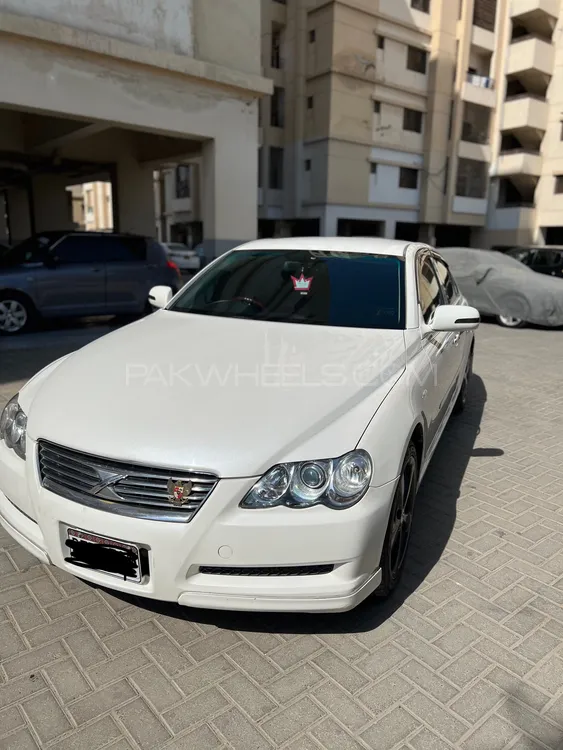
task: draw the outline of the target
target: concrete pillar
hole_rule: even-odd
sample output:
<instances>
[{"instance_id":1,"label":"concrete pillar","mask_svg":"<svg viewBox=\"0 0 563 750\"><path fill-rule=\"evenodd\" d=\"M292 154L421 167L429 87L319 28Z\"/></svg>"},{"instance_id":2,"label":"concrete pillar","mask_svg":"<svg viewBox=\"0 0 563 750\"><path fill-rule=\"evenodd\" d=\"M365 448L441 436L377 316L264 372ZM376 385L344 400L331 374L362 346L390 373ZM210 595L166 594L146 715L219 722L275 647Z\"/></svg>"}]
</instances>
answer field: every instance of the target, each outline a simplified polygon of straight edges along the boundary
<instances>
[{"instance_id":1,"label":"concrete pillar","mask_svg":"<svg viewBox=\"0 0 563 750\"><path fill-rule=\"evenodd\" d=\"M10 239L12 244L19 242L27 238L31 235L31 226L29 208L29 200L27 190L20 188L10 188L7 191L9 226L11 235Z\"/></svg>"},{"instance_id":2,"label":"concrete pillar","mask_svg":"<svg viewBox=\"0 0 563 750\"><path fill-rule=\"evenodd\" d=\"M113 187L114 227L115 231L134 233L152 237L156 237L156 224L153 169L140 165L132 156L125 156L117 163L115 183Z\"/></svg>"},{"instance_id":3,"label":"concrete pillar","mask_svg":"<svg viewBox=\"0 0 563 750\"><path fill-rule=\"evenodd\" d=\"M202 189L203 247L207 260L216 257L239 244L257 237L257 190L258 158L256 132L246 132L231 134L204 144L202 152Z\"/></svg>"},{"instance_id":4,"label":"concrete pillar","mask_svg":"<svg viewBox=\"0 0 563 750\"><path fill-rule=\"evenodd\" d=\"M35 213L35 228L37 232L53 230L69 230L74 228L72 213L72 196L66 189L68 178L62 175L40 175L33 178L33 198Z\"/></svg>"}]
</instances>

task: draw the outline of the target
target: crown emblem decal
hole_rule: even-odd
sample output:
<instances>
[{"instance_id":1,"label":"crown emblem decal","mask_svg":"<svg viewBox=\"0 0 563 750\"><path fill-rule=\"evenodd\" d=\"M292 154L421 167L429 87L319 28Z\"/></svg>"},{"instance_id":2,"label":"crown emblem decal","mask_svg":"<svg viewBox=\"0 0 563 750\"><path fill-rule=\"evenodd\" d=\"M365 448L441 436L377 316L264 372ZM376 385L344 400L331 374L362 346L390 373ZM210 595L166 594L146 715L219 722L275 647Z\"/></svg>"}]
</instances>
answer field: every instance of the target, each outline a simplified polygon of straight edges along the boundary
<instances>
[{"instance_id":1,"label":"crown emblem decal","mask_svg":"<svg viewBox=\"0 0 563 750\"><path fill-rule=\"evenodd\" d=\"M304 292L309 292L312 282L312 277L306 278L302 272L300 277L298 278L291 276L292 281L293 285L295 291Z\"/></svg>"}]
</instances>

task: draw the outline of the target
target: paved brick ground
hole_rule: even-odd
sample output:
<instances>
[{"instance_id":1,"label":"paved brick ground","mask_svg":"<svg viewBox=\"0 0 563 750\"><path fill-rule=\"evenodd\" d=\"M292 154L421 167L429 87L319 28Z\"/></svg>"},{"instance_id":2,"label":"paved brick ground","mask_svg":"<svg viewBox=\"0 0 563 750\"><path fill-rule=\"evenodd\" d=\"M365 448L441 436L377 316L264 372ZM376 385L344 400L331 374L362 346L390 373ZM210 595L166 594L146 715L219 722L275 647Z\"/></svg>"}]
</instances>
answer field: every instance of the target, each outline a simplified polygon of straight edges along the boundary
<instances>
[{"instance_id":1,"label":"paved brick ground","mask_svg":"<svg viewBox=\"0 0 563 750\"><path fill-rule=\"evenodd\" d=\"M5 535L0 537L0 744L1 750L127 748L190 750L284 748L295 750L408 750L481 750L563 748L563 392L562 387L563 333L531 330L506 332L494 326L481 327L468 413L450 424L418 498L416 529L402 591L393 601L337 617L257 616L191 611L117 598L37 562ZM85 332L77 337L52 334L27 340L26 350L0 345L0 394L4 401L38 367L96 332Z\"/></svg>"}]
</instances>

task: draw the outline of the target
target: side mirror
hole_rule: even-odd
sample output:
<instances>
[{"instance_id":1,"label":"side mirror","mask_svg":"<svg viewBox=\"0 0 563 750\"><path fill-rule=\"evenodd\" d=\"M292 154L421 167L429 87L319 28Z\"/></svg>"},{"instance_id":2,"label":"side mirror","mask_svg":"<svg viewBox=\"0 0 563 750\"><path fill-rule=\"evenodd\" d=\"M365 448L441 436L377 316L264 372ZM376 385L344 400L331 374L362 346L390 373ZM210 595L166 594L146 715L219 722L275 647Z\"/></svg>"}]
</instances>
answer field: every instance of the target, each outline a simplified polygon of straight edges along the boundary
<instances>
[{"instance_id":1,"label":"side mirror","mask_svg":"<svg viewBox=\"0 0 563 750\"><path fill-rule=\"evenodd\" d=\"M166 307L173 297L173 293L171 288L167 286L155 286L150 290L148 300L152 307L159 309Z\"/></svg>"},{"instance_id":2,"label":"side mirror","mask_svg":"<svg viewBox=\"0 0 563 750\"><path fill-rule=\"evenodd\" d=\"M480 313L474 308L469 306L451 305L440 305L435 310L429 326L432 331L460 331L476 329L479 325L480 321Z\"/></svg>"}]
</instances>

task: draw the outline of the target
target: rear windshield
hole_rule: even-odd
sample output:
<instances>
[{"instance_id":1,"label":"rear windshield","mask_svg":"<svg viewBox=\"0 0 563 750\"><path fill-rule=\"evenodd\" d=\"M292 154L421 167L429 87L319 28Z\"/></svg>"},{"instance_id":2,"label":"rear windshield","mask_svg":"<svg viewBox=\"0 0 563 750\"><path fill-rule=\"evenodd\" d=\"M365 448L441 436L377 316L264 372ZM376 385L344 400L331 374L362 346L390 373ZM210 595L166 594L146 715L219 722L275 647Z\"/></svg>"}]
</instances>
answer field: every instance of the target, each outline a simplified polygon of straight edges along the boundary
<instances>
[{"instance_id":1,"label":"rear windshield","mask_svg":"<svg viewBox=\"0 0 563 750\"><path fill-rule=\"evenodd\" d=\"M232 251L194 279L169 309L186 313L267 321L357 328L404 329L404 262L397 257L366 254L301 250Z\"/></svg>"}]
</instances>

